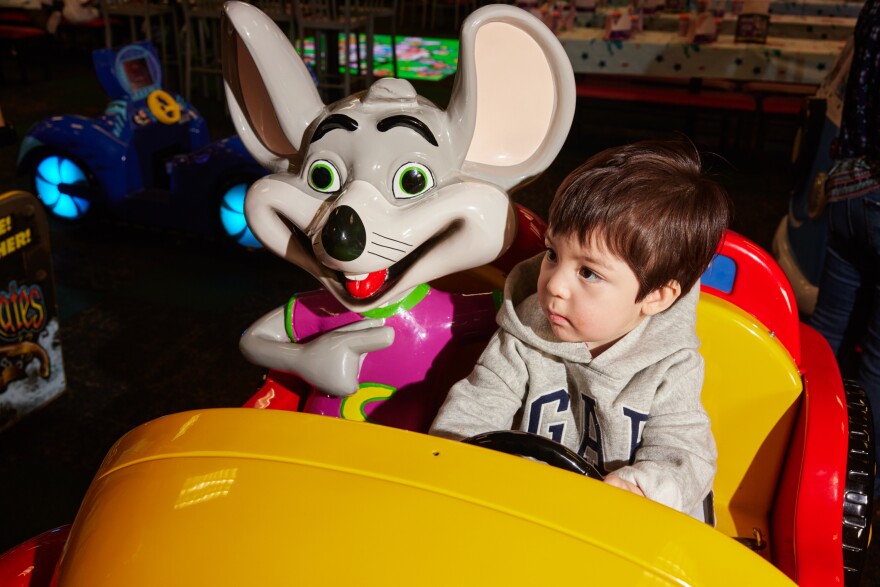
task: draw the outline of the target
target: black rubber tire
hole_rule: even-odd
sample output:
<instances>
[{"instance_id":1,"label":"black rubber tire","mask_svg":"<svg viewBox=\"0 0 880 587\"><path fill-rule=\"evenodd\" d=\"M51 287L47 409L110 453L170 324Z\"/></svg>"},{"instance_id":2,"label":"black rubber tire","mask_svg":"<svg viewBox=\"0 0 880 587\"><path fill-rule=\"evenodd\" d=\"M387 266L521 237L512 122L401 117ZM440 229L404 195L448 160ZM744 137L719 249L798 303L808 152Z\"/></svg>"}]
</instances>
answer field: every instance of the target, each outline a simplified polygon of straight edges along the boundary
<instances>
[{"instance_id":1,"label":"black rubber tire","mask_svg":"<svg viewBox=\"0 0 880 587\"><path fill-rule=\"evenodd\" d=\"M843 510L843 531L842 535L844 567L844 584L848 587L859 587L870 540L873 514L873 505L874 481L876 472L875 461L875 441L871 408L866 392L853 381L845 380L844 385L847 403L849 432L846 477Z\"/></svg>"}]
</instances>

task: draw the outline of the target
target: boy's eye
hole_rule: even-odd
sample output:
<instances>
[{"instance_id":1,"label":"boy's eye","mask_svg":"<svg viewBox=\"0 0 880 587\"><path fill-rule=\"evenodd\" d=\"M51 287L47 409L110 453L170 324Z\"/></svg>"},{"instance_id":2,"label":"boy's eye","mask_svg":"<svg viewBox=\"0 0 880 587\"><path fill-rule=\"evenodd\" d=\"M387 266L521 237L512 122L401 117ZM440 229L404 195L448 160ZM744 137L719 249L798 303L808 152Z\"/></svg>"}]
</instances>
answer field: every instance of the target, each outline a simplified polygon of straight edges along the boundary
<instances>
[{"instance_id":1,"label":"boy's eye","mask_svg":"<svg viewBox=\"0 0 880 587\"><path fill-rule=\"evenodd\" d=\"M339 174L335 167L330 161L324 160L315 160L309 168L307 177L309 186L318 191L324 193L334 192L339 190L341 186Z\"/></svg>"},{"instance_id":2,"label":"boy's eye","mask_svg":"<svg viewBox=\"0 0 880 587\"><path fill-rule=\"evenodd\" d=\"M580 268L579 274L582 278L588 281L595 281L601 279L600 276L595 273L587 267Z\"/></svg>"},{"instance_id":3,"label":"boy's eye","mask_svg":"<svg viewBox=\"0 0 880 587\"><path fill-rule=\"evenodd\" d=\"M556 251L549 247L547 247L546 252L547 259L552 262L556 262L557 258L557 256Z\"/></svg>"},{"instance_id":4,"label":"boy's eye","mask_svg":"<svg viewBox=\"0 0 880 587\"><path fill-rule=\"evenodd\" d=\"M424 193L434 186L434 179L430 170L422 164L412 162L403 165L396 171L393 179L392 192L396 199L407 199L415 197Z\"/></svg>"}]
</instances>

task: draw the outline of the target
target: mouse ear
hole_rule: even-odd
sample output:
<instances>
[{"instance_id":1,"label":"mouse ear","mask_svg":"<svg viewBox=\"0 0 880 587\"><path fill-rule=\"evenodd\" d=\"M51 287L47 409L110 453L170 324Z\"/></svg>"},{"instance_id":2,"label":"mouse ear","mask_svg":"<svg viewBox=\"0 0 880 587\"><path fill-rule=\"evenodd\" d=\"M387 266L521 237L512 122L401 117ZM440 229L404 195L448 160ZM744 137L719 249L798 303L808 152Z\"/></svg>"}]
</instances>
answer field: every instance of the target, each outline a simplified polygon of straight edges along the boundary
<instances>
[{"instance_id":1,"label":"mouse ear","mask_svg":"<svg viewBox=\"0 0 880 587\"><path fill-rule=\"evenodd\" d=\"M266 168L275 171L286 170L289 162L302 148L303 135L308 127L321 113L325 107L316 89L310 73L297 54L288 38L269 17L253 5L237 1L231 1L224 4L221 28L223 43L223 74L228 106L237 131L250 154Z\"/></svg>"},{"instance_id":2,"label":"mouse ear","mask_svg":"<svg viewBox=\"0 0 880 587\"><path fill-rule=\"evenodd\" d=\"M546 169L561 150L572 122L576 100L574 77L570 61L557 38L540 20L522 9L503 5L490 5L473 12L464 23L461 34L459 64L451 98L446 112L450 128L459 129L454 139L461 152L467 152L462 169L465 173L509 189Z\"/></svg>"}]
</instances>

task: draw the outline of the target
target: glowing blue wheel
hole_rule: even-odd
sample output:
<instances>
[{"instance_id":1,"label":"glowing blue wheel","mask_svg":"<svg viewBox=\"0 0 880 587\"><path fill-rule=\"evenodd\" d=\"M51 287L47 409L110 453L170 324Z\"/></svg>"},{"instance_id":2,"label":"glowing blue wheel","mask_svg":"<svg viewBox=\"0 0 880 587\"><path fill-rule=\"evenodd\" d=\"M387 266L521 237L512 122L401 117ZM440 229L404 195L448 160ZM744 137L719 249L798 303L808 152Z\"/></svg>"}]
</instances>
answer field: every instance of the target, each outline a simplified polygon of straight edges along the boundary
<instances>
[{"instance_id":1,"label":"glowing blue wheel","mask_svg":"<svg viewBox=\"0 0 880 587\"><path fill-rule=\"evenodd\" d=\"M249 183L241 182L230 186L223 192L220 203L220 218L222 227L225 234L239 245L250 248L261 248L262 246L248 227L244 212L244 202Z\"/></svg>"},{"instance_id":2,"label":"glowing blue wheel","mask_svg":"<svg viewBox=\"0 0 880 587\"><path fill-rule=\"evenodd\" d=\"M34 185L37 195L52 214L58 217L70 220L75 220L83 218L89 210L93 193L93 187L84 169L67 157L57 154L50 154L39 160L34 171Z\"/></svg>"}]
</instances>

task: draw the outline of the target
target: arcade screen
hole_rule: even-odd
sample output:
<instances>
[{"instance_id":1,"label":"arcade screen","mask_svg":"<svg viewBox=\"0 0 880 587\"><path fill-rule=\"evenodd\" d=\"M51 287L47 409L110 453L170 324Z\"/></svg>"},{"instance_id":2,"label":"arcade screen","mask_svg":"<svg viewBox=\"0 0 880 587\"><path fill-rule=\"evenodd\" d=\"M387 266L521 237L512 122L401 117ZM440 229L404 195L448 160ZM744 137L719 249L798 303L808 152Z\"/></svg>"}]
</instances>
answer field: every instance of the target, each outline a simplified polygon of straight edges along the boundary
<instances>
[{"instance_id":1,"label":"arcade screen","mask_svg":"<svg viewBox=\"0 0 880 587\"><path fill-rule=\"evenodd\" d=\"M126 61L122 64L132 92L136 92L139 90L153 85L154 81L150 73L148 64L145 57L141 57Z\"/></svg>"},{"instance_id":2,"label":"arcade screen","mask_svg":"<svg viewBox=\"0 0 880 587\"><path fill-rule=\"evenodd\" d=\"M396 37L398 68L398 77L404 79L439 80L455 73L457 66L459 46L459 40L427 37ZM392 76L391 35L375 35L374 52L374 74L379 77ZM305 39L303 59L314 67L315 44L313 38ZM359 63L358 43L351 43L349 63ZM345 49L344 36L339 36L339 62L342 63ZM366 45L366 39L361 35L360 46ZM359 65L355 72L363 69Z\"/></svg>"}]
</instances>

